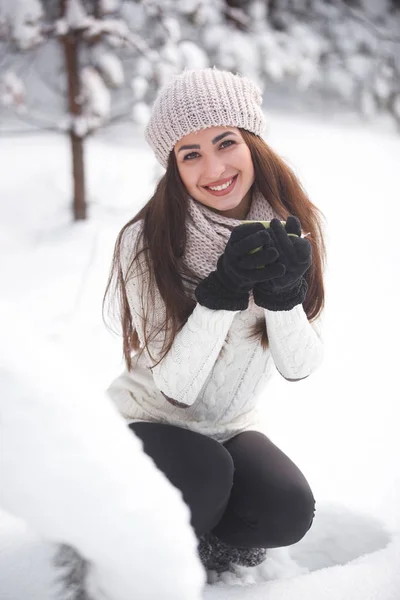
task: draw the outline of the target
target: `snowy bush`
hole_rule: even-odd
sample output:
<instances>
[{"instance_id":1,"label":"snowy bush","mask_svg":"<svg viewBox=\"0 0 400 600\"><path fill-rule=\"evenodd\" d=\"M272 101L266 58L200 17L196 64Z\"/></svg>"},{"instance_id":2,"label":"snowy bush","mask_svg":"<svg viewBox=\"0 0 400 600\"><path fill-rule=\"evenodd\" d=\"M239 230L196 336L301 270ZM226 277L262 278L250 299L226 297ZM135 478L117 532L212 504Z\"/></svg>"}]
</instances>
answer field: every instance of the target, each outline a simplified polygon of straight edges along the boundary
<instances>
[{"instance_id":1,"label":"snowy bush","mask_svg":"<svg viewBox=\"0 0 400 600\"><path fill-rule=\"evenodd\" d=\"M98 72L97 89L102 97L94 104L104 103L104 90L100 83L101 78L110 95L109 117L112 117L121 94L126 101L126 119L132 119L132 106L140 102L151 106L158 89L176 73L185 68L198 68L212 65L248 75L268 89L287 81L298 90L300 99L303 92L318 97L333 97L368 116L387 112L398 122L400 83L398 60L400 52L400 9L395 0L387 0L378 3L373 0L350 0L333 3L328 0L287 0L283 1L247 0L100 0L95 11L89 0L67 0L65 13L60 20L60 0L45 3L38 0L3 0L0 7L0 38L12 40L16 58L16 48L25 52L43 42L47 36L61 36L72 30L81 31L88 46L80 52L79 61L82 69L90 67ZM131 85L138 78L146 78L147 85ZM103 117L98 126L107 122Z\"/></svg>"}]
</instances>

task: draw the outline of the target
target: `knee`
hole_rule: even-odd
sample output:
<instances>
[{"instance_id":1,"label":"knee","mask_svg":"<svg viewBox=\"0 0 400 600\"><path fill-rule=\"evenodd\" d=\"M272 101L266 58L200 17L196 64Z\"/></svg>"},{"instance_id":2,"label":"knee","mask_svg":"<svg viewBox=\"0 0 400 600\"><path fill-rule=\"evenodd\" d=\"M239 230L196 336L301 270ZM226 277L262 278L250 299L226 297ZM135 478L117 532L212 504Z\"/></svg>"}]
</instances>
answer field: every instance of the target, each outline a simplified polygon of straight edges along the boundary
<instances>
[{"instance_id":1,"label":"knee","mask_svg":"<svg viewBox=\"0 0 400 600\"><path fill-rule=\"evenodd\" d=\"M290 487L280 491L271 492L262 512L252 522L247 514L245 520L252 532L252 536L255 536L254 545L260 547L271 548L289 546L294 544L301 540L310 528L314 517L315 507L315 501L310 488L305 484L293 483Z\"/></svg>"},{"instance_id":2,"label":"knee","mask_svg":"<svg viewBox=\"0 0 400 600\"><path fill-rule=\"evenodd\" d=\"M201 486L204 494L210 498L214 496L214 500L215 504L222 503L226 504L229 498L233 484L234 469L234 465L232 457L223 445L213 440L209 440L213 446L208 456L209 460L205 461L204 468L198 478L199 486Z\"/></svg>"},{"instance_id":3,"label":"knee","mask_svg":"<svg viewBox=\"0 0 400 600\"><path fill-rule=\"evenodd\" d=\"M232 458L223 445L213 440L208 440L207 451L207 458L199 456L199 460L196 463L194 472L192 474L194 481L191 492L192 496L188 503L192 510L192 523L197 535L202 535L211 531L218 523L222 517L228 504L233 484L234 466Z\"/></svg>"},{"instance_id":4,"label":"knee","mask_svg":"<svg viewBox=\"0 0 400 600\"><path fill-rule=\"evenodd\" d=\"M307 484L302 485L295 485L288 491L287 496L282 505L286 507L280 519L282 538L278 546L288 546L296 543L302 539L311 527L314 518L315 510L315 500L311 490Z\"/></svg>"}]
</instances>

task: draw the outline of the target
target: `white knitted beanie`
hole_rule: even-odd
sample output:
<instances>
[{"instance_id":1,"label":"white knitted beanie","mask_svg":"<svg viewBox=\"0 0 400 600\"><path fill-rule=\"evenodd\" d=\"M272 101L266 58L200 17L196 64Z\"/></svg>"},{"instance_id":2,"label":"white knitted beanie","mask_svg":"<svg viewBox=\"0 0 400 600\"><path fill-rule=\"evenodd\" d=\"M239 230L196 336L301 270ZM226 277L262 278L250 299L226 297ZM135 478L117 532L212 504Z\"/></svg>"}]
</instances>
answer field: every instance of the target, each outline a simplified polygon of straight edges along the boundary
<instances>
[{"instance_id":1,"label":"white knitted beanie","mask_svg":"<svg viewBox=\"0 0 400 600\"><path fill-rule=\"evenodd\" d=\"M145 131L145 138L155 153L158 160L163 166L167 167L169 154L179 140L187 134L214 126L230 126L245 129L257 135L262 135L265 123L264 116L261 108L262 100L261 92L254 82L245 77L215 68L207 68L198 70L186 70L162 88L155 101L150 119Z\"/></svg>"}]
</instances>

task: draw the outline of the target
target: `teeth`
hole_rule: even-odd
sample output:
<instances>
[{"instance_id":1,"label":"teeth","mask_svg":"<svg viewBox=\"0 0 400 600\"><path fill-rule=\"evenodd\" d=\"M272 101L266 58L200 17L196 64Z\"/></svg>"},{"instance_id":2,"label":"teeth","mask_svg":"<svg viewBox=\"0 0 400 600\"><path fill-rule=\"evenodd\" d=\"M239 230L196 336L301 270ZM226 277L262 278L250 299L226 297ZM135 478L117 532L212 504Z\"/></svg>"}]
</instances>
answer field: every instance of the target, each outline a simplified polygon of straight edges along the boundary
<instances>
[{"instance_id":1,"label":"teeth","mask_svg":"<svg viewBox=\"0 0 400 600\"><path fill-rule=\"evenodd\" d=\"M231 180L220 186L213 187L209 186L208 186L211 190L216 191L221 191L225 189L230 186L233 180L233 177Z\"/></svg>"}]
</instances>

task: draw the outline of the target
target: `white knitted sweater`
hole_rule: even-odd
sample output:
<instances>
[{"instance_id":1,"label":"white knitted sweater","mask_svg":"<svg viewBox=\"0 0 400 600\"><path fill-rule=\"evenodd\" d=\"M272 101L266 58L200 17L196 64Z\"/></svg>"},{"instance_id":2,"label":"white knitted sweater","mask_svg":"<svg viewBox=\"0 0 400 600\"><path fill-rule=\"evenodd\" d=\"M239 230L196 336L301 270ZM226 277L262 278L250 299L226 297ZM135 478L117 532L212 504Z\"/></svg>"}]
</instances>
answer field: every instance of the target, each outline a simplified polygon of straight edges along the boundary
<instances>
[{"instance_id":1,"label":"white knitted sweater","mask_svg":"<svg viewBox=\"0 0 400 600\"><path fill-rule=\"evenodd\" d=\"M247 429L256 429L259 424L257 406L261 394L275 369L288 380L302 379L310 375L321 362L323 350L317 322L310 324L301 304L289 311L273 312L257 307L252 299L246 311L211 310L198 304L177 336L170 351L160 363L152 368L162 345L164 334L157 335L150 345L151 359L146 351L133 357L132 370L124 372L112 382L108 392L122 415L130 421L152 421L173 424L205 434L222 442ZM127 284L127 293L133 322L143 347L143 303L149 300L148 279L144 273L139 277L133 273ZM124 274L141 225L138 221L125 237L121 250L121 264ZM255 324L261 318L265 318L270 346L264 351L259 340L249 337ZM163 322L165 307L159 294L151 294L154 298L151 312L152 328ZM172 404L166 397L188 406L184 408Z\"/></svg>"}]
</instances>

